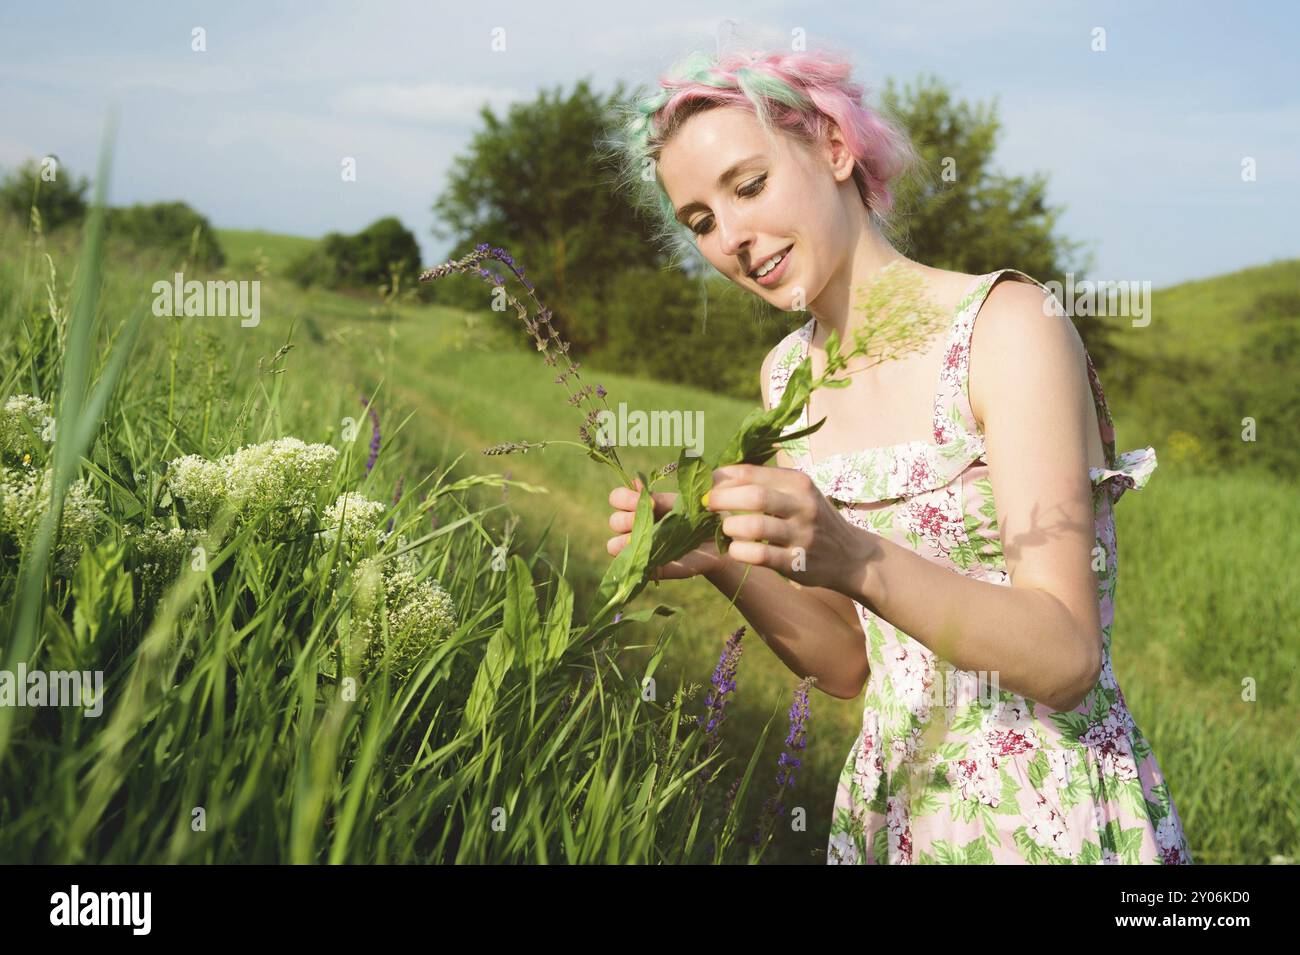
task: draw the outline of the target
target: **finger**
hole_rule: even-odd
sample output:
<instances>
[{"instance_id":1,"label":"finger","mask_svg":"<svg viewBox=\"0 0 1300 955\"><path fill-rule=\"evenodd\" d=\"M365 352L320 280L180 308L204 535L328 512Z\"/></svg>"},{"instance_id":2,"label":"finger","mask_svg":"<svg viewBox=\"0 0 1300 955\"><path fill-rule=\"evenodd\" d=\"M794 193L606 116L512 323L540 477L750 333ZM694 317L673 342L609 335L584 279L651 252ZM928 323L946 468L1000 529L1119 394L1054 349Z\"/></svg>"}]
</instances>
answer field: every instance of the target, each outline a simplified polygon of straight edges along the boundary
<instances>
[{"instance_id":1,"label":"finger","mask_svg":"<svg viewBox=\"0 0 1300 955\"><path fill-rule=\"evenodd\" d=\"M636 516L634 511L627 511L619 510L611 513L609 520L610 529L622 533L630 532L634 526Z\"/></svg>"},{"instance_id":2,"label":"finger","mask_svg":"<svg viewBox=\"0 0 1300 955\"><path fill-rule=\"evenodd\" d=\"M762 480L764 476L762 472L776 471L777 469L761 465L743 464L734 464L721 467L714 470L711 476L715 486L719 484L748 483L756 483Z\"/></svg>"},{"instance_id":3,"label":"finger","mask_svg":"<svg viewBox=\"0 0 1300 955\"><path fill-rule=\"evenodd\" d=\"M684 559L667 563L650 570L650 580L659 580L686 579L697 575L699 571L693 569L685 563Z\"/></svg>"},{"instance_id":4,"label":"finger","mask_svg":"<svg viewBox=\"0 0 1300 955\"><path fill-rule=\"evenodd\" d=\"M625 547L630 539L629 533L611 538L607 542L607 552L612 556L617 556L620 551Z\"/></svg>"},{"instance_id":5,"label":"finger","mask_svg":"<svg viewBox=\"0 0 1300 955\"><path fill-rule=\"evenodd\" d=\"M781 517L790 517L799 512L800 500L783 489L767 484L736 484L710 490L704 506L711 511L749 511Z\"/></svg>"},{"instance_id":6,"label":"finger","mask_svg":"<svg viewBox=\"0 0 1300 955\"><path fill-rule=\"evenodd\" d=\"M717 468L712 473L712 487L718 487L751 484L776 487L791 493L797 493L812 485L811 477L799 470L772 466L748 464L736 464Z\"/></svg>"},{"instance_id":7,"label":"finger","mask_svg":"<svg viewBox=\"0 0 1300 955\"><path fill-rule=\"evenodd\" d=\"M609 498L609 505L624 511L635 512L640 496L638 492L624 486L619 486L611 491ZM652 498L654 502L654 514L656 518L661 517L672 509L677 494L669 492L652 493Z\"/></svg>"},{"instance_id":8,"label":"finger","mask_svg":"<svg viewBox=\"0 0 1300 955\"><path fill-rule=\"evenodd\" d=\"M779 571L790 566L790 561L782 557L782 553L791 553L786 549L755 541L735 540L728 548L728 556L739 562L759 566L770 567Z\"/></svg>"},{"instance_id":9,"label":"finger","mask_svg":"<svg viewBox=\"0 0 1300 955\"><path fill-rule=\"evenodd\" d=\"M722 520L722 532L735 541L766 541L772 544L784 546L792 543L793 525L788 521L762 513L730 514Z\"/></svg>"},{"instance_id":10,"label":"finger","mask_svg":"<svg viewBox=\"0 0 1300 955\"><path fill-rule=\"evenodd\" d=\"M638 492L621 485L612 490L609 496L608 503L613 507L625 510L634 510L639 496Z\"/></svg>"},{"instance_id":11,"label":"finger","mask_svg":"<svg viewBox=\"0 0 1300 955\"><path fill-rule=\"evenodd\" d=\"M719 566L720 557L714 547L707 551L702 548L698 548L681 558L679 562L688 570L691 576L697 576L705 573Z\"/></svg>"}]
</instances>

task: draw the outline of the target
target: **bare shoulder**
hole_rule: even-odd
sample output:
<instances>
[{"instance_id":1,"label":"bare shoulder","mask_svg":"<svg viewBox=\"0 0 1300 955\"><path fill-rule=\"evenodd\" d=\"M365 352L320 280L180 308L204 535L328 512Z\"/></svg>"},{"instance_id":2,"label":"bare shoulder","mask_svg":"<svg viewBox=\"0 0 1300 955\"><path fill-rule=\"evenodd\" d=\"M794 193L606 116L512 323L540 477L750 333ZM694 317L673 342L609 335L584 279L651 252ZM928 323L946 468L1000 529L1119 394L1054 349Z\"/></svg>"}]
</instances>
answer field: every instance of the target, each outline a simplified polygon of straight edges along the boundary
<instances>
[{"instance_id":1,"label":"bare shoulder","mask_svg":"<svg viewBox=\"0 0 1300 955\"><path fill-rule=\"evenodd\" d=\"M948 311L953 311L965 293L970 290L979 275L929 267L925 267L924 273L932 290L933 297L941 303L946 303L952 306Z\"/></svg>"},{"instance_id":2,"label":"bare shoulder","mask_svg":"<svg viewBox=\"0 0 1300 955\"><path fill-rule=\"evenodd\" d=\"M996 283L980 308L972 333L969 358L971 407L979 423L985 422L990 401L1016 390L1016 383L1055 382L1059 385L1082 384L1086 392L1086 369L1083 344L1073 324L1066 316L1054 297L1036 285L1012 278Z\"/></svg>"}]
</instances>

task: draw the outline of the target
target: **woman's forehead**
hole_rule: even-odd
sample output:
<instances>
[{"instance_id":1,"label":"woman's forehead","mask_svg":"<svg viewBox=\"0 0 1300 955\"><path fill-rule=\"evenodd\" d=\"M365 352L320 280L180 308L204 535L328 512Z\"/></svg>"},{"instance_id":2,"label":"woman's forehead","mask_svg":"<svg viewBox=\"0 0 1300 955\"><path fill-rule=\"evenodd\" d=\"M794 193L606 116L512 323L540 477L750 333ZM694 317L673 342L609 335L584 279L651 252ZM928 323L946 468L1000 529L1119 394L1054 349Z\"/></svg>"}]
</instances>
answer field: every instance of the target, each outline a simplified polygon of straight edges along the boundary
<instances>
[{"instance_id":1,"label":"woman's forehead","mask_svg":"<svg viewBox=\"0 0 1300 955\"><path fill-rule=\"evenodd\" d=\"M734 109L724 111L740 115L734 119L719 116L712 124L708 120L709 113L723 113L721 108L690 117L661 150L656 165L662 178L688 183L696 187L712 188L718 185L715 180L742 160L776 161L785 153L785 144L782 137L769 137L754 117Z\"/></svg>"}]
</instances>

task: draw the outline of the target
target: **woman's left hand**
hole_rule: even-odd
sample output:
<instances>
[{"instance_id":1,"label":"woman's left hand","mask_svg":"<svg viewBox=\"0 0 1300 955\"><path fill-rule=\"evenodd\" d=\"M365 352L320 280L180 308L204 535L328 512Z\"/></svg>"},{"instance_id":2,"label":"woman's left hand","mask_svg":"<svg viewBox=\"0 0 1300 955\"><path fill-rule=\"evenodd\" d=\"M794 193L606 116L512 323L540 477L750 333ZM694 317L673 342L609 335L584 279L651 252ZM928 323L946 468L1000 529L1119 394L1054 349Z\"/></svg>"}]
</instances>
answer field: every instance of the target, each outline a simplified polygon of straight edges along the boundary
<instances>
[{"instance_id":1,"label":"woman's left hand","mask_svg":"<svg viewBox=\"0 0 1300 955\"><path fill-rule=\"evenodd\" d=\"M727 555L740 562L768 567L801 584L846 592L871 552L869 534L846 520L804 472L785 468L740 464L719 468L713 472L714 485L706 495L704 506L713 512L750 512L726 514L722 523L722 532L732 539Z\"/></svg>"}]
</instances>

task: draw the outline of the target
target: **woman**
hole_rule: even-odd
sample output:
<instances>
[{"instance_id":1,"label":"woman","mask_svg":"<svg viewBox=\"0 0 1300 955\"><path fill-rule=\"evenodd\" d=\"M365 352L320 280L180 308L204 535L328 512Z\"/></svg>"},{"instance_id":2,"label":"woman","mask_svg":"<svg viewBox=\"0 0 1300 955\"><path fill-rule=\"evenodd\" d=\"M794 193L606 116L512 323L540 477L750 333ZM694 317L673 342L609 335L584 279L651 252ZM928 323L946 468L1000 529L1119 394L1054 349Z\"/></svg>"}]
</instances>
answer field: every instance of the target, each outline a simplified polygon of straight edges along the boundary
<instances>
[{"instance_id":1,"label":"woman","mask_svg":"<svg viewBox=\"0 0 1300 955\"><path fill-rule=\"evenodd\" d=\"M825 417L821 430L786 444L774 467L722 467L706 499L734 542L723 557L711 543L656 571L659 580L703 575L727 596L791 670L833 696L851 700L866 688L863 726L843 768L835 798L828 863L1191 863L1183 829L1155 756L1130 715L1110 664L1117 558L1112 507L1125 489L1144 486L1157 462L1151 447L1117 455L1111 417L1090 359L1070 321L1043 285L1011 268L976 276L927 267L900 254L887 238L890 185L917 160L905 136L865 105L848 63L824 53L772 53L686 59L636 109L620 141L627 182L659 217L662 238L683 241L732 282L780 308L813 315L767 354L761 373L766 407L778 401L792 370L810 354L814 378L825 368L827 336L852 342L857 296L889 267L912 270L947 318L940 332L907 355L868 366L855 359L848 387L815 391L793 431ZM611 492L612 555L627 544L638 492L620 487ZM671 508L675 494L654 494L657 517Z\"/></svg>"}]
</instances>

